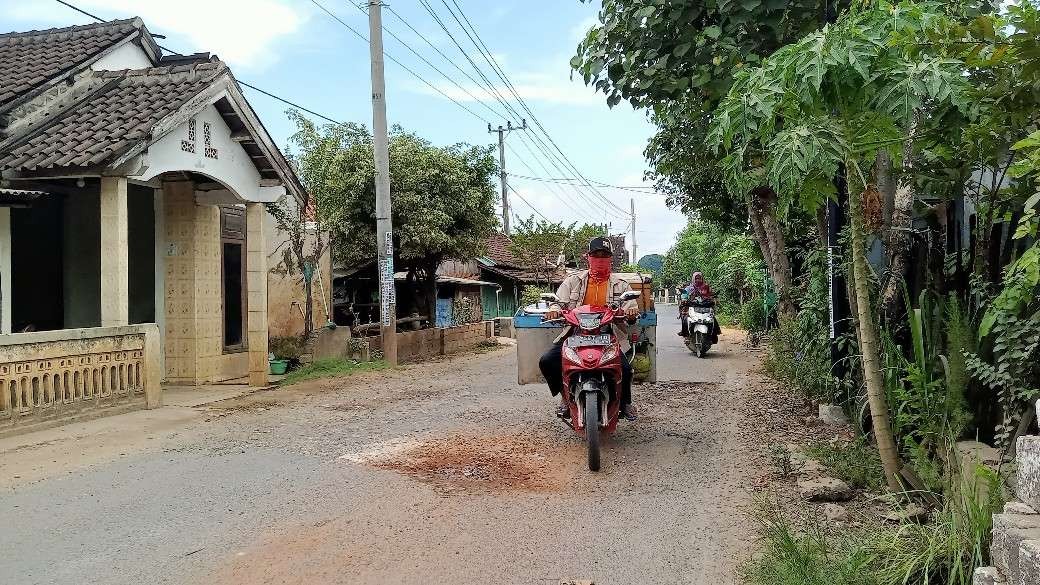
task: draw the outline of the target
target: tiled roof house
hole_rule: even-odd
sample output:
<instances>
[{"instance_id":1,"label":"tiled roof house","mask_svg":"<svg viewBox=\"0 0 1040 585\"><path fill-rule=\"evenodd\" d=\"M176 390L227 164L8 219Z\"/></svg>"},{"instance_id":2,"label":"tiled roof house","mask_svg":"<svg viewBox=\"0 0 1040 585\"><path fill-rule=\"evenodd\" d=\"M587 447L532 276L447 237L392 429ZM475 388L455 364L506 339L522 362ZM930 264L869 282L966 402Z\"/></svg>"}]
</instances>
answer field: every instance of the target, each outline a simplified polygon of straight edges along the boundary
<instances>
[{"instance_id":1,"label":"tiled roof house","mask_svg":"<svg viewBox=\"0 0 1040 585\"><path fill-rule=\"evenodd\" d=\"M11 391L0 392L0 434L7 420L35 420L34 413L51 416L100 397L115 396L132 403L154 402L159 381L193 385L236 379L266 385L268 365L268 242L272 226L264 205L290 196L303 206L307 199L300 181L248 103L228 66L209 54L165 56L142 21L138 18L80 26L0 34L0 333L0 386ZM44 353L55 358L47 362L34 359Z\"/></svg>"}]
</instances>

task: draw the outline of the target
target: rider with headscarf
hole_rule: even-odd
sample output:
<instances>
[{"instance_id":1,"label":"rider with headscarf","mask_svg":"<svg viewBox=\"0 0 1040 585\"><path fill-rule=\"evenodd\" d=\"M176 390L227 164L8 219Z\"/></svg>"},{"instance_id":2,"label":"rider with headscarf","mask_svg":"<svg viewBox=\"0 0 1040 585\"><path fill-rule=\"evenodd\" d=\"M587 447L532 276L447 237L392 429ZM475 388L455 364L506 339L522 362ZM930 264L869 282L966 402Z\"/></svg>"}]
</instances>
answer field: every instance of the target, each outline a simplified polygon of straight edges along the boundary
<instances>
[{"instance_id":1,"label":"rider with headscarf","mask_svg":"<svg viewBox=\"0 0 1040 585\"><path fill-rule=\"evenodd\" d=\"M690 303L698 301L714 304L714 294L712 289L704 278L702 273L698 271L693 271L691 279L691 283L684 289L684 299L680 306L680 319L682 326L679 335L684 337L688 336L688 328L685 316L686 309ZM714 330L715 342L717 342L717 336L721 334L721 329L716 318L714 325Z\"/></svg>"}]
</instances>

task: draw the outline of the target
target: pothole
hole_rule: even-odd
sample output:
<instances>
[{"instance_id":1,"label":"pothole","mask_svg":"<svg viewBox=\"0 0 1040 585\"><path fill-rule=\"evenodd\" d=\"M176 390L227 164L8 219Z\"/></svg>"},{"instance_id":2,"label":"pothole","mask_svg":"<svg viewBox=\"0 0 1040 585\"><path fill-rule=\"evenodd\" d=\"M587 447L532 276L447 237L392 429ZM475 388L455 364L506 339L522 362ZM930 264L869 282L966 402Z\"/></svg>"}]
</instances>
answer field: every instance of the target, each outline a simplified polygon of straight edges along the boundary
<instances>
[{"instance_id":1,"label":"pothole","mask_svg":"<svg viewBox=\"0 0 1040 585\"><path fill-rule=\"evenodd\" d=\"M457 490L546 492L558 490L561 485L566 485L567 468L579 464L575 457L548 439L541 441L518 435L493 435L487 436L453 435L449 437L420 442L393 442L377 446L360 453L345 455L344 459L402 473L419 481L433 485L440 491L449 493Z\"/></svg>"}]
</instances>

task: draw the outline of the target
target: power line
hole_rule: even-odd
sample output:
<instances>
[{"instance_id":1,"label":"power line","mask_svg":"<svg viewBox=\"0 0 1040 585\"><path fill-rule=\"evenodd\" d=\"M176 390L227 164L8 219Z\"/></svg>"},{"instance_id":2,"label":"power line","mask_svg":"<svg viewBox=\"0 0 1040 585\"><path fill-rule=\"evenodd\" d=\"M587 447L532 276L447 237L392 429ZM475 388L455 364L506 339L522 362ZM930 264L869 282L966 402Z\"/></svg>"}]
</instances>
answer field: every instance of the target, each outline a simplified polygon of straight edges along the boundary
<instances>
[{"instance_id":1,"label":"power line","mask_svg":"<svg viewBox=\"0 0 1040 585\"><path fill-rule=\"evenodd\" d=\"M445 0L441 0L482 56L496 74L501 81L505 83L510 92L523 109L529 114L536 125L555 150L554 153L537 134L533 135L540 144L541 151L549 150L549 154L554 161L558 160L580 176L584 178L578 170L554 140L531 109L523 99L478 33L457 2L451 0L459 12L458 17ZM622 215L612 214L616 217L623 217L626 212L585 181L578 184L601 201L619 211ZM459 15L466 22L465 26L459 19ZM553 162L554 166L561 168Z\"/></svg>"},{"instance_id":2,"label":"power line","mask_svg":"<svg viewBox=\"0 0 1040 585\"><path fill-rule=\"evenodd\" d=\"M486 123L491 123L491 122L428 81L416 72L389 54L384 51L384 57L397 65L421 81L435 91L478 119ZM349 30L355 35L368 44L369 39L349 24L316 0L309 0L316 6L333 19Z\"/></svg>"},{"instance_id":3,"label":"power line","mask_svg":"<svg viewBox=\"0 0 1040 585\"><path fill-rule=\"evenodd\" d=\"M483 81L482 85L487 89L503 107L516 117L525 117L510 104L508 100L488 77L484 73L481 67L477 64L458 40L444 21L426 0L420 0L420 3L445 33L477 74ZM560 158L551 151L543 139L536 133L530 135L537 150L562 174L567 173L560 165ZM601 207L596 204L586 195L582 191L581 185L571 185L572 189L594 209ZM455 21L462 27L463 31L478 50L483 55L480 47L470 34L463 26L456 16ZM536 161L540 158L525 144ZM528 135L521 135L521 139L526 143Z\"/></svg>"},{"instance_id":4,"label":"power line","mask_svg":"<svg viewBox=\"0 0 1040 585\"><path fill-rule=\"evenodd\" d=\"M343 123L330 117L319 113L282 97L241 80L236 80L239 84L274 99L317 117L335 124L341 124ZM58 3L65 6L98 22L108 22L103 18L80 8L64 0L54 0ZM178 55L183 54L162 45L157 45L161 49L171 54Z\"/></svg>"},{"instance_id":5,"label":"power line","mask_svg":"<svg viewBox=\"0 0 1040 585\"><path fill-rule=\"evenodd\" d=\"M572 198L563 193L562 189L554 183L546 183L546 185L553 196L557 198L567 207L576 214L580 216L585 215L589 215L588 212L583 212L574 206L571 200ZM533 168L511 145L507 144L506 147L517 161L532 174L537 173ZM537 157L533 158L545 169L545 167Z\"/></svg>"},{"instance_id":6,"label":"power line","mask_svg":"<svg viewBox=\"0 0 1040 585\"><path fill-rule=\"evenodd\" d=\"M524 202L532 211L546 221L552 223L549 219L534 206L522 195L511 185L507 185L507 189L517 196L520 200Z\"/></svg>"},{"instance_id":7,"label":"power line","mask_svg":"<svg viewBox=\"0 0 1040 585\"><path fill-rule=\"evenodd\" d=\"M96 15L86 11L63 0L55 0L59 3L73 10L96 20L100 22L106 22L105 20Z\"/></svg>"},{"instance_id":8,"label":"power line","mask_svg":"<svg viewBox=\"0 0 1040 585\"><path fill-rule=\"evenodd\" d=\"M428 59L405 41L393 31L384 25L381 29L393 38L417 57L428 66L442 76L452 84L471 98L476 102L483 106L495 116L502 116L499 112L490 107L489 105L458 82L453 78L444 72ZM364 14L367 14L364 8L357 4L353 5ZM396 12L394 14L401 18Z\"/></svg>"},{"instance_id":9,"label":"power line","mask_svg":"<svg viewBox=\"0 0 1040 585\"><path fill-rule=\"evenodd\" d=\"M344 123L302 106L298 104L278 96L260 88L240 80L237 80L239 84L295 108L337 125Z\"/></svg>"},{"instance_id":10,"label":"power line","mask_svg":"<svg viewBox=\"0 0 1040 585\"><path fill-rule=\"evenodd\" d=\"M518 117L523 117L509 102L505 97L484 73L480 66L476 63L438 14L426 0L420 0L420 4L441 28L484 83L477 82L472 77L467 75L470 79L486 88L495 99L509 112ZM532 136L540 143L535 146L558 171L564 172L554 159L552 154L536 134ZM593 210L597 207L577 186L571 185L577 194L592 206ZM526 145L527 139L526 135L519 135L525 145L536 161L541 159ZM561 196L561 201L567 204L568 198Z\"/></svg>"},{"instance_id":11,"label":"power line","mask_svg":"<svg viewBox=\"0 0 1040 585\"><path fill-rule=\"evenodd\" d=\"M450 0L458 11L458 17L446 0L441 0L442 3L470 39L498 77L503 81L516 100L528 114L556 150L562 157L566 165L585 181L585 185L607 204L623 214L629 213L617 205L592 186L584 176L570 160L544 127L534 113L522 98L481 37L456 0Z\"/></svg>"},{"instance_id":12,"label":"power line","mask_svg":"<svg viewBox=\"0 0 1040 585\"><path fill-rule=\"evenodd\" d=\"M631 186L621 186L593 180L588 180L591 182L602 187L627 191L647 195L659 195L652 187ZM518 175L510 172L510 176L522 179L551 183L566 184L570 184L574 181L579 181L579 179L573 178L556 178Z\"/></svg>"},{"instance_id":13,"label":"power line","mask_svg":"<svg viewBox=\"0 0 1040 585\"><path fill-rule=\"evenodd\" d=\"M480 82L478 81L450 57L446 54L423 34L413 26L410 22L388 5L387 10L392 14L447 62L451 65L470 81L475 85L480 86ZM505 118L509 118L509 114L503 115L496 111L496 115ZM395 34L394 37L401 41Z\"/></svg>"}]
</instances>

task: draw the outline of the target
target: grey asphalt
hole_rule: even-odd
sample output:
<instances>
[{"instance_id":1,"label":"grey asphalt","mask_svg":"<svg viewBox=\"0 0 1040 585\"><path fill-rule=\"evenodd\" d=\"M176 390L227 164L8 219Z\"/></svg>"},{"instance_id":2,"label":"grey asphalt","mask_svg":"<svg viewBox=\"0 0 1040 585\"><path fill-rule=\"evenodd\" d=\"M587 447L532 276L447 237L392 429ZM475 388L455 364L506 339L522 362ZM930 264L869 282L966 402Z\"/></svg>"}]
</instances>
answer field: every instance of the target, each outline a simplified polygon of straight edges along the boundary
<instances>
[{"instance_id":1,"label":"grey asphalt","mask_svg":"<svg viewBox=\"0 0 1040 585\"><path fill-rule=\"evenodd\" d=\"M91 441L120 441L119 436L82 434L38 447L52 462L23 481L16 466L7 465L0 509L0 584L315 583L558 583L562 580L594 580L597 584L736 583L734 567L747 551L752 529L742 510L750 503L740 405L753 359L741 349L742 333L730 331L706 359L697 360L679 343L674 307L663 307L659 332L660 385L636 387L641 420L624 426L605 444L603 470L594 474L585 469L583 442L551 416L552 403L544 387L516 385L513 349L413 366L399 371L300 385L201 408L173 431L131 434L113 454L77 466L76 457L61 458L60 452L92 448Z\"/></svg>"}]
</instances>

